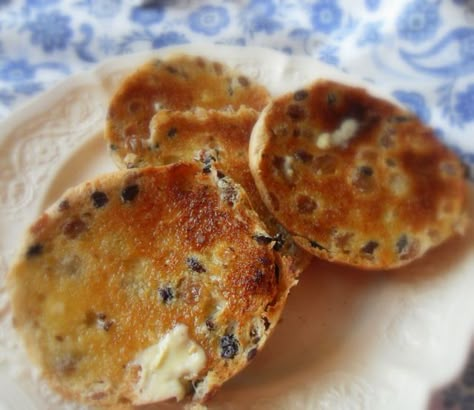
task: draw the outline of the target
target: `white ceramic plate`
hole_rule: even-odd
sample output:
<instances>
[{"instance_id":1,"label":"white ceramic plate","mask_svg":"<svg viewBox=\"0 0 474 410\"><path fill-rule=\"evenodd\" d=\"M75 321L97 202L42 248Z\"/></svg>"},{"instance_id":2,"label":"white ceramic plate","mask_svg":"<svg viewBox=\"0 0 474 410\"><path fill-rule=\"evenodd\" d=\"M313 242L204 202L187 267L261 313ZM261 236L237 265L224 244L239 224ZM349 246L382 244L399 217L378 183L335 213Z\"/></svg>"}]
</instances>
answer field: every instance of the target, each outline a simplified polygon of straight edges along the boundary
<instances>
[{"instance_id":1,"label":"white ceramic plate","mask_svg":"<svg viewBox=\"0 0 474 410\"><path fill-rule=\"evenodd\" d=\"M376 272L368 273L317 261L303 274L299 285L291 294L282 321L264 350L245 371L229 382L211 402L211 408L244 409L418 409L426 407L430 392L452 378L461 368L467 354L474 328L474 251L474 232L471 228L464 238L456 238L405 268L389 273ZM307 57L292 57L265 49L206 45L174 47L110 60L93 71L73 77L34 100L1 124L0 129L0 404L0 410L57 409L74 407L56 397L39 378L26 359L12 327L4 280L8 265L26 227L67 188L97 174L114 169L101 134L109 97L122 77L142 62L154 56L163 56L175 51L199 54L222 61L266 85L274 95L297 88L321 75L365 86L366 84ZM384 91L371 88L376 94L385 95Z\"/></svg>"}]
</instances>

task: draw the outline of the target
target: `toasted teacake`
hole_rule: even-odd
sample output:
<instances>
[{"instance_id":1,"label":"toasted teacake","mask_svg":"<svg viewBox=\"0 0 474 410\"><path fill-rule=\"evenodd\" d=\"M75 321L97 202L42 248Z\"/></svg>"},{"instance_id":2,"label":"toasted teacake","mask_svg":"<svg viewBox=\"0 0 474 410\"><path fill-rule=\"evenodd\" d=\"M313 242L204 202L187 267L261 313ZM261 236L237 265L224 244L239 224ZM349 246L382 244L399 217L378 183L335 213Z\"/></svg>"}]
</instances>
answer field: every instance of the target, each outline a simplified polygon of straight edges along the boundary
<instances>
[{"instance_id":1,"label":"toasted teacake","mask_svg":"<svg viewBox=\"0 0 474 410\"><path fill-rule=\"evenodd\" d=\"M141 148L149 137L149 125L154 114L163 109L182 111L199 108L222 110L237 110L242 106L260 111L271 100L266 88L239 72L229 68L225 64L202 57L183 54L176 54L164 59L155 59L144 64L124 79L113 96L109 104L105 132L105 137L108 142L110 150L114 151L114 157L119 160Z\"/></svg>"},{"instance_id":2,"label":"toasted teacake","mask_svg":"<svg viewBox=\"0 0 474 410\"><path fill-rule=\"evenodd\" d=\"M467 223L466 208L467 187L463 166L455 154L440 142L433 130L426 126L413 114L386 100L372 95L363 89L327 80L320 80L304 88L277 98L264 110L253 130L250 143L250 167L263 200L278 220L293 236L296 242L314 255L332 261L368 269L386 269L401 266L422 256L426 251L465 229Z\"/></svg>"},{"instance_id":3,"label":"toasted teacake","mask_svg":"<svg viewBox=\"0 0 474 410\"><path fill-rule=\"evenodd\" d=\"M160 167L119 171L101 176L70 189L29 228L24 243L8 276L14 324L23 338L29 354L53 387L67 398L95 406L137 405L190 395L197 401L205 401L223 383L247 365L261 348L277 322L290 288L297 282L289 271L287 262L272 249L274 244L258 240L268 234L250 205L244 191L228 177L221 177L215 170L188 162Z\"/></svg>"}]
</instances>

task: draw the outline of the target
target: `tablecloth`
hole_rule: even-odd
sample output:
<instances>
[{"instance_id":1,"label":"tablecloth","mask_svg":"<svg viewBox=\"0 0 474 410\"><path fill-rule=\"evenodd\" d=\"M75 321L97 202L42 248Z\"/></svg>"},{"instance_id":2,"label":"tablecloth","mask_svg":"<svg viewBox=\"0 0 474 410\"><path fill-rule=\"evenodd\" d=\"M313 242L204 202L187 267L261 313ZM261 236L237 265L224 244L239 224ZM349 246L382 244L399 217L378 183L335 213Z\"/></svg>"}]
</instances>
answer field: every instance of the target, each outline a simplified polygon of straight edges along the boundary
<instances>
[{"instance_id":1,"label":"tablecloth","mask_svg":"<svg viewBox=\"0 0 474 410\"><path fill-rule=\"evenodd\" d=\"M224 0L220 1L170 0L153 1L111 0L0 0L0 118L6 118L11 112L42 91L50 88L72 74L91 68L108 57L182 43L214 43L270 47L291 54L312 56L351 74L382 85L399 101L415 112L435 129L440 138L457 151L466 164L472 178L474 167L474 0L301 0ZM474 359L474 355L456 383L441 390L432 403L447 409L474 409Z\"/></svg>"}]
</instances>

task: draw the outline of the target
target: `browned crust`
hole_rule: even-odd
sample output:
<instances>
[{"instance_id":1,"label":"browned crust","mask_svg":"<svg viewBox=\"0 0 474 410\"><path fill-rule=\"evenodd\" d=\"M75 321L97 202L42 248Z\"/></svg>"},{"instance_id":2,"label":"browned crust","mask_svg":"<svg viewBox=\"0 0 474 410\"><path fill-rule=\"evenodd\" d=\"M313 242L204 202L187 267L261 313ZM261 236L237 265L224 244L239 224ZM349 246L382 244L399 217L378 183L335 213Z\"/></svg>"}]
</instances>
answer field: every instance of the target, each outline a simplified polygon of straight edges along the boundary
<instances>
[{"instance_id":1,"label":"browned crust","mask_svg":"<svg viewBox=\"0 0 474 410\"><path fill-rule=\"evenodd\" d=\"M259 111L269 102L270 98L267 90L239 72L230 69L221 63L200 57L179 54L171 56L165 60L156 60L146 63L123 81L110 102L105 130L105 137L115 155L122 159L132 149L140 144L149 137L149 124L154 114L161 109L184 111L199 107L205 109L236 110L242 105Z\"/></svg>"},{"instance_id":2,"label":"browned crust","mask_svg":"<svg viewBox=\"0 0 474 410\"><path fill-rule=\"evenodd\" d=\"M252 133L249 150L251 171L263 200L276 217L294 237L295 241L309 252L322 258L367 269L386 269L401 266L421 256L430 248L437 245L453 235L464 230L467 220L465 209L467 189L462 165L456 155L440 143L432 131L413 115L382 99L373 97L364 90L329 81L318 81L301 90L278 98L264 110ZM353 138L340 145L317 144L321 135L336 133L346 119L353 119L357 125Z\"/></svg>"},{"instance_id":3,"label":"browned crust","mask_svg":"<svg viewBox=\"0 0 474 410\"><path fill-rule=\"evenodd\" d=\"M261 348L278 319L290 288L297 282L287 266L271 248L272 244L257 243L255 236L266 232L249 204L244 192L228 178L223 186L214 169L208 172L193 164L177 164L164 167L119 172L101 177L69 190L31 226L16 262L8 276L15 325L24 339L30 354L52 386L67 398L98 406L144 403L131 393L138 375L130 363L138 352L155 343L178 322L187 325L191 336L206 352L207 364L196 379L196 400L204 400L220 385L247 365L252 350ZM233 335L239 343L234 358L223 358L220 343L225 335Z\"/></svg>"},{"instance_id":4,"label":"browned crust","mask_svg":"<svg viewBox=\"0 0 474 410\"><path fill-rule=\"evenodd\" d=\"M202 110L182 111L162 110L153 116L150 126L150 137L146 145L140 144L134 151L130 150L123 160L127 167L165 165L171 163L191 161L196 160L215 165L222 175L228 175L245 189L252 205L267 227L272 238L281 235L280 239L283 244L281 253L293 257L292 269L299 274L310 264L311 255L298 247L284 229L271 214L261 199L248 165L248 147L250 135L259 114L253 109L242 106L236 111Z\"/></svg>"}]
</instances>

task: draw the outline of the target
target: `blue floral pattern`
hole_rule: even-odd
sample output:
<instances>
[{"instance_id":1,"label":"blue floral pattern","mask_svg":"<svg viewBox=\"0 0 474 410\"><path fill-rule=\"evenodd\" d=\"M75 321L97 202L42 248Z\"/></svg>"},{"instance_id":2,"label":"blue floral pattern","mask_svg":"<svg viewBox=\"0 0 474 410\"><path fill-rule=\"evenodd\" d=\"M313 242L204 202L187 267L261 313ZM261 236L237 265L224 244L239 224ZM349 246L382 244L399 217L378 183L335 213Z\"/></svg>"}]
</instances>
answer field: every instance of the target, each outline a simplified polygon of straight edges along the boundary
<instances>
[{"instance_id":1,"label":"blue floral pattern","mask_svg":"<svg viewBox=\"0 0 474 410\"><path fill-rule=\"evenodd\" d=\"M191 14L189 17L189 25L192 30L198 33L201 33L210 36L218 34L221 30L229 24L230 19L226 8L213 6L202 6Z\"/></svg>"},{"instance_id":2,"label":"blue floral pattern","mask_svg":"<svg viewBox=\"0 0 474 410\"><path fill-rule=\"evenodd\" d=\"M169 32L165 32L153 38L152 45L153 48L159 48L167 46L187 43L190 41L182 34L177 32L171 31Z\"/></svg>"},{"instance_id":3,"label":"blue floral pattern","mask_svg":"<svg viewBox=\"0 0 474 410\"><path fill-rule=\"evenodd\" d=\"M398 100L413 112L423 121L427 124L430 120L431 114L424 97L419 93L411 91L395 90L393 94Z\"/></svg>"},{"instance_id":4,"label":"blue floral pattern","mask_svg":"<svg viewBox=\"0 0 474 410\"><path fill-rule=\"evenodd\" d=\"M435 34L441 23L438 8L438 4L427 0L417 0L413 2L409 2L398 19L397 26L398 35L402 38L414 42L421 42L429 39Z\"/></svg>"},{"instance_id":5,"label":"blue floral pattern","mask_svg":"<svg viewBox=\"0 0 474 410\"><path fill-rule=\"evenodd\" d=\"M357 43L360 47L368 44L375 44L379 43L384 39L380 31L383 24L382 22L372 22L367 24L363 27L363 31Z\"/></svg>"},{"instance_id":6,"label":"blue floral pattern","mask_svg":"<svg viewBox=\"0 0 474 410\"><path fill-rule=\"evenodd\" d=\"M41 46L45 52L52 52L56 50L61 50L66 48L73 34L70 25L71 18L58 12L54 12L52 13L42 13L38 15L35 20L28 24L27 28L31 33L31 42L32 44Z\"/></svg>"},{"instance_id":7,"label":"blue floral pattern","mask_svg":"<svg viewBox=\"0 0 474 410\"><path fill-rule=\"evenodd\" d=\"M163 15L164 11L162 7L156 6L158 7L137 7L132 9L131 16L131 20L142 25L146 26L160 23L164 16Z\"/></svg>"},{"instance_id":8,"label":"blue floral pattern","mask_svg":"<svg viewBox=\"0 0 474 410\"><path fill-rule=\"evenodd\" d=\"M382 0L365 0L366 7L370 10L372 11L377 10L380 5L381 1Z\"/></svg>"},{"instance_id":9,"label":"blue floral pattern","mask_svg":"<svg viewBox=\"0 0 474 410\"><path fill-rule=\"evenodd\" d=\"M460 55L462 60L468 61L472 61L474 58L474 29L465 29L460 36Z\"/></svg>"},{"instance_id":10,"label":"blue floral pattern","mask_svg":"<svg viewBox=\"0 0 474 410\"><path fill-rule=\"evenodd\" d=\"M242 11L240 18L240 22L252 37L259 32L268 34L270 35L284 28L284 25L275 18L275 15L277 8L274 0L251 0L247 6Z\"/></svg>"},{"instance_id":11,"label":"blue floral pattern","mask_svg":"<svg viewBox=\"0 0 474 410\"><path fill-rule=\"evenodd\" d=\"M80 5L84 6L91 15L100 19L105 18L111 18L117 15L120 10L121 6L121 0L86 0L76 5Z\"/></svg>"},{"instance_id":12,"label":"blue floral pattern","mask_svg":"<svg viewBox=\"0 0 474 410\"><path fill-rule=\"evenodd\" d=\"M336 30L340 27L342 19L342 9L338 6L337 1L329 0L321 0L313 5L311 17L314 30L322 32L328 34Z\"/></svg>"},{"instance_id":13,"label":"blue floral pattern","mask_svg":"<svg viewBox=\"0 0 474 410\"><path fill-rule=\"evenodd\" d=\"M474 121L474 84L470 84L465 91L461 92L456 95L456 104L455 108L460 117L463 122L469 122Z\"/></svg>"},{"instance_id":14,"label":"blue floral pattern","mask_svg":"<svg viewBox=\"0 0 474 410\"><path fill-rule=\"evenodd\" d=\"M41 8L58 2L58 0L27 0L27 5L31 7L36 7Z\"/></svg>"},{"instance_id":15,"label":"blue floral pattern","mask_svg":"<svg viewBox=\"0 0 474 410\"><path fill-rule=\"evenodd\" d=\"M251 0L246 8L246 13L250 18L253 16L270 16L274 14L276 10L276 6L273 0Z\"/></svg>"},{"instance_id":16,"label":"blue floral pattern","mask_svg":"<svg viewBox=\"0 0 474 410\"><path fill-rule=\"evenodd\" d=\"M23 59L18 60L11 60L6 62L0 69L0 76L4 81L15 82L15 83L30 79L34 76L34 67L29 64L27 60Z\"/></svg>"}]
</instances>

